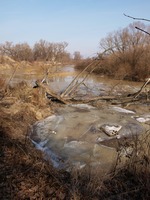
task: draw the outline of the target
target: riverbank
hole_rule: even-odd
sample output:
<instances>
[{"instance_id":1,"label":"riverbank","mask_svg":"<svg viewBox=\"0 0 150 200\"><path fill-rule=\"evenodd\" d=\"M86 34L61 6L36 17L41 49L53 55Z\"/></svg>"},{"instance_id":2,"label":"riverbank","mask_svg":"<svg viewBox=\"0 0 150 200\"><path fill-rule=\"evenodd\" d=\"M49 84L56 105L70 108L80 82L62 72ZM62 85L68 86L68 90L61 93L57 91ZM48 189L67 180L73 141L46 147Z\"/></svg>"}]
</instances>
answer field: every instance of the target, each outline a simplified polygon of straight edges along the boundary
<instances>
[{"instance_id":1,"label":"riverbank","mask_svg":"<svg viewBox=\"0 0 150 200\"><path fill-rule=\"evenodd\" d=\"M36 121L50 115L53 111L50 107L48 102L39 96L37 91L30 89L25 83L21 83L14 88L7 88L7 91L1 91L0 110L1 119L0 122L0 189L0 199L51 199L57 196L57 198L62 199L66 198L67 191L65 187L60 181L64 178L64 174L58 172L50 165L43 158L42 153L35 149L28 137L30 130L30 126ZM50 106L54 108L56 106Z\"/></svg>"},{"instance_id":2,"label":"riverbank","mask_svg":"<svg viewBox=\"0 0 150 200\"><path fill-rule=\"evenodd\" d=\"M96 171L94 176L91 169L86 169L69 173L67 172L57 170L53 168L52 164L44 160L41 152L36 149L29 139L30 128L33 123L50 115L53 114L58 106L62 106L60 103L52 102L45 98L45 96L40 88L34 88L30 87L25 83L16 84L15 87L7 87L4 92L4 84L1 80L0 107L0 112L1 116L0 125L0 198L3 199L69 199L126 199L148 199L150 194L149 185L150 175L149 170L150 160L148 152L149 152L149 132L145 135L143 143L137 139L133 143L135 146L135 154L131 156L123 167L117 163L117 165L114 172L104 176L102 180L98 175ZM136 155L137 151L137 148L140 148L140 157ZM148 147L146 153L143 147L144 144Z\"/></svg>"},{"instance_id":3,"label":"riverbank","mask_svg":"<svg viewBox=\"0 0 150 200\"><path fill-rule=\"evenodd\" d=\"M52 70L50 76L60 68L50 66L50 63L42 63L15 62L9 59L0 64L0 68L4 71L1 75L2 78L0 84L0 112L1 116L0 123L0 171L0 198L3 199L81 199L121 199L129 198L136 199L140 197L146 199L150 193L149 188L149 163L149 148L146 147L148 151L143 150L143 145L149 146L149 138L146 134L142 141L136 140L132 143L135 145L135 154L127 160L127 162L122 168L120 164L117 163L117 167L114 172L102 178L99 175L97 170L94 175L91 169L86 169L69 173L57 170L48 162L43 159L43 154L34 147L29 138L30 129L36 121L44 119L48 116L52 115L58 107L62 107L63 105L57 102L53 102L45 98L45 93L42 88L32 88L31 84L27 84L26 82L16 83L14 80L14 75L19 76L19 81L25 78L26 73L31 80L32 73L36 79L32 79L34 80L43 78L49 68ZM148 106L141 106L140 102L139 105L125 105L132 110L138 110L138 113L142 113L147 111ZM103 105L100 101L94 101L92 105L99 107ZM141 151L140 158L136 156L137 154L137 143ZM65 71L65 76L71 72ZM62 84L61 79L58 82ZM54 81L55 88L56 90L56 84ZM11 82L13 86L10 86ZM124 145L130 145L125 143ZM57 76L58 79L59 72Z\"/></svg>"},{"instance_id":4,"label":"riverbank","mask_svg":"<svg viewBox=\"0 0 150 200\"><path fill-rule=\"evenodd\" d=\"M120 63L114 63L112 62L113 60L110 61L109 58L103 59L99 59L101 60L94 58L96 59L86 59L77 63L76 62L75 69L79 70L83 70L88 66L89 66L86 71L90 73L91 75L91 71L94 74L102 76L106 76L113 79L120 80L125 80L129 81L142 82L149 78L150 73L150 69L149 67L145 68L143 67L142 69L138 67L133 70L131 66L126 63L118 64ZM137 70L136 73L135 71L134 73L135 69ZM94 67L94 71L93 69Z\"/></svg>"}]
</instances>

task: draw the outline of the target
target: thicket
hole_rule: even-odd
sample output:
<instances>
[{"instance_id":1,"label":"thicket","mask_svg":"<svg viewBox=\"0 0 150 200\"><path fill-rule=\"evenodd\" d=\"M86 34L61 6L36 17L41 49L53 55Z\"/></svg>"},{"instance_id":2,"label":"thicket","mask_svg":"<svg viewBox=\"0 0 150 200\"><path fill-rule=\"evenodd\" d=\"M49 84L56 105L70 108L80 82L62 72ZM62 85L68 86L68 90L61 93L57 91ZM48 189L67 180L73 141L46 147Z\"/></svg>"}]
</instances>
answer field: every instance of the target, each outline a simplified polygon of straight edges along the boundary
<instances>
[{"instance_id":1,"label":"thicket","mask_svg":"<svg viewBox=\"0 0 150 200\"><path fill-rule=\"evenodd\" d=\"M135 22L124 28L114 32L110 33L104 38L100 41L100 52L102 52L103 53L99 53L98 58L100 62L99 66L93 71L98 74L103 74L114 77L120 79L134 80L134 81L138 80L142 80L149 76L150 74L150 35L146 34L143 32L139 30L135 29L135 27L138 27L149 32L150 32L150 26L147 26L140 22ZM79 63L76 67L81 69L85 67L87 61Z\"/></svg>"},{"instance_id":2,"label":"thicket","mask_svg":"<svg viewBox=\"0 0 150 200\"><path fill-rule=\"evenodd\" d=\"M23 43L13 44L12 42L8 42L8 41L3 44L0 44L0 55L3 56L7 56L15 60L16 61L30 61L28 62L37 61L49 61L66 62L70 60L70 55L66 50L67 45L68 47L68 43L64 42L57 43L53 43L43 40L41 40L37 42L32 47L27 43Z\"/></svg>"}]
</instances>

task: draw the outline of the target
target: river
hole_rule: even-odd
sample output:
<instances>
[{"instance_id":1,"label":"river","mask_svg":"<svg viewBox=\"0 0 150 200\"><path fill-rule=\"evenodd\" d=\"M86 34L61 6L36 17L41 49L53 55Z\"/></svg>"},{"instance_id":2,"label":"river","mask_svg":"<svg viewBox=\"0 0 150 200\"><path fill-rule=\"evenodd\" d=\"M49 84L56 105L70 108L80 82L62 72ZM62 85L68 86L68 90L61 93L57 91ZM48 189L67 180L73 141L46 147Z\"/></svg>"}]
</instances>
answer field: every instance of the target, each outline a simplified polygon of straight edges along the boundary
<instances>
[{"instance_id":1,"label":"river","mask_svg":"<svg viewBox=\"0 0 150 200\"><path fill-rule=\"evenodd\" d=\"M119 105L115 106L107 103L108 102L98 102L96 107L85 104L67 105L57 109L54 115L50 116L43 120L37 122L33 125L30 137L35 146L40 149L45 153L45 158L50 160L55 167L62 169L70 170L73 168L71 167L84 168L85 166L96 167L107 173L115 163L118 155L118 147L119 141L123 141L127 138L131 139L135 136L142 134L149 128L150 116L150 110L149 105L145 104L137 103L129 105L126 109ZM141 88L142 83L114 80L98 75L91 74L73 93L72 96L79 98L86 98L105 95L119 95L133 93L137 92ZM73 66L58 67L56 70L47 77L47 81L49 88L58 94L62 93L76 76L80 72L75 70ZM21 81L25 81L32 86L34 86L36 80L44 78L43 74L32 74L16 72L10 83L13 84L17 83ZM84 75L78 79L80 83L86 74L82 74ZM132 154L133 149L129 149L129 154ZM9 80L9 74L7 74L7 80ZM125 153L124 156L128 156Z\"/></svg>"}]
</instances>

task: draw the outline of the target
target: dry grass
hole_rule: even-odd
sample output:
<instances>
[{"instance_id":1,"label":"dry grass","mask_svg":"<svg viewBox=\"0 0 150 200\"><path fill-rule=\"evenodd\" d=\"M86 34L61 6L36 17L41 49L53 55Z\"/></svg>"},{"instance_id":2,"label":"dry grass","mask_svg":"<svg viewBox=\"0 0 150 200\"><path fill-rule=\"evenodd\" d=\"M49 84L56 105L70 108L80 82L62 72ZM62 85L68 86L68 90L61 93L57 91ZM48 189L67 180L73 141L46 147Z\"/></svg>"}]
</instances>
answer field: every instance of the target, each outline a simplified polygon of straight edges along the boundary
<instances>
[{"instance_id":1,"label":"dry grass","mask_svg":"<svg viewBox=\"0 0 150 200\"><path fill-rule=\"evenodd\" d=\"M114 174L111 181L107 180L106 183L108 189L109 187L110 193L110 197L113 199L149 199L150 195L150 190L149 186L150 182L150 130L149 130L140 138L136 137L138 136L134 136L130 142L127 141L122 143L121 146L122 147L119 155L119 159L120 163L118 163L115 169ZM122 156L122 150L126 149L130 149L130 153L126 151L126 156L124 159Z\"/></svg>"},{"instance_id":2,"label":"dry grass","mask_svg":"<svg viewBox=\"0 0 150 200\"><path fill-rule=\"evenodd\" d=\"M45 117L45 113L44 109L48 109L48 104L46 100L43 102L38 95L38 93L35 93L36 89L32 92L25 83L21 83L14 88L8 87L6 91L3 91L3 97L0 102L0 113L1 117L0 122L0 199L52 199L56 197L59 199L65 199L68 193L66 186L62 184L62 180L65 180L65 173L60 173L53 168L49 163L44 160L42 155L39 151L35 149L33 145L30 141L28 137L29 126L33 124L39 118ZM44 115L40 117L38 113L43 110ZM51 113L47 113L48 116Z\"/></svg>"},{"instance_id":3,"label":"dry grass","mask_svg":"<svg viewBox=\"0 0 150 200\"><path fill-rule=\"evenodd\" d=\"M116 166L111 173L107 174L102 177L99 173L99 169L93 170L90 168L85 168L82 170L72 172L71 181L71 186L72 192L76 198L74 199L104 199L115 200L134 199L134 200L138 199L142 199L147 200L150 196L150 187L149 189L150 181L150 129L142 137L142 139L138 138L135 135L129 142L128 140L124 141L119 144L118 161L116 164ZM132 151L124 153L124 157L122 154L123 150L128 149L132 149Z\"/></svg>"},{"instance_id":4,"label":"dry grass","mask_svg":"<svg viewBox=\"0 0 150 200\"><path fill-rule=\"evenodd\" d=\"M6 133L6 129L5 131L1 129L0 132L0 151L1 149L0 164L0 199L51 199L54 197L61 199L65 199L67 192L65 185L63 185L61 181L64 177L63 173L61 174L56 171L52 166L48 165L48 163L42 159L42 154L35 149L34 148L28 139L24 142L17 139L13 139L8 135Z\"/></svg>"},{"instance_id":5,"label":"dry grass","mask_svg":"<svg viewBox=\"0 0 150 200\"><path fill-rule=\"evenodd\" d=\"M35 149L28 137L29 128L34 122L47 116L53 111L52 107L55 108L59 105L50 103L43 97L42 90L29 88L26 83L20 83L13 88L9 86L5 91L1 91L0 112L1 117L0 120L0 199L58 199L88 200L91 199L113 199L117 200L124 199L149 199L150 195L150 191L149 187L150 181L150 131L147 131L141 138L133 137L133 141L124 141L120 145L118 160L115 170L111 173L102 177L99 174L99 169L94 170L89 167L79 170L74 170L70 173L54 169L52 165L43 159L42 153ZM126 155L126 160L122 159L122 150L127 147L132 147L132 153ZM0 81L2 87L4 81Z\"/></svg>"}]
</instances>

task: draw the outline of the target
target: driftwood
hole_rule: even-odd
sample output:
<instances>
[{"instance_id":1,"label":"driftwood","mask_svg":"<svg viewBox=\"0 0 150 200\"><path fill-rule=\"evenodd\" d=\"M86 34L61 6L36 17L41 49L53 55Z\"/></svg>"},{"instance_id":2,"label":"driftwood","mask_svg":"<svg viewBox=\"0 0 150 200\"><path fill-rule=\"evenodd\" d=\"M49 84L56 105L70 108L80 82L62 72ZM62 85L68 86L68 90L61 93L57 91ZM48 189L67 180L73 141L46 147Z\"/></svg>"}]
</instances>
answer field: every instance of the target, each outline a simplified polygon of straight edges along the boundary
<instances>
[{"instance_id":1,"label":"driftwood","mask_svg":"<svg viewBox=\"0 0 150 200\"><path fill-rule=\"evenodd\" d=\"M86 99L81 99L83 98L78 99L74 98L70 99L72 101L70 102L84 103L88 103L95 102L100 100L101 101L109 102L113 104L126 104L136 102L140 100L138 99L134 99L134 98L130 96L131 97L125 96L104 96L106 95L102 96L93 97Z\"/></svg>"},{"instance_id":2,"label":"driftwood","mask_svg":"<svg viewBox=\"0 0 150 200\"><path fill-rule=\"evenodd\" d=\"M56 101L64 104L68 104L72 102L73 103L89 103L95 101L107 101L114 104L124 104L133 103L138 101L143 98L139 95L144 93L142 93L143 90L149 82L144 83L140 90L136 93L130 95L124 96L119 96L111 95L105 96L107 95L102 96L90 97L87 99L81 99L83 98L77 99L72 97L66 96L68 97L61 97L61 95L58 95L54 93L54 92L50 90L48 86L43 83L39 82L37 82L38 86L44 89L46 94L47 94L47 97L53 101Z\"/></svg>"}]
</instances>

